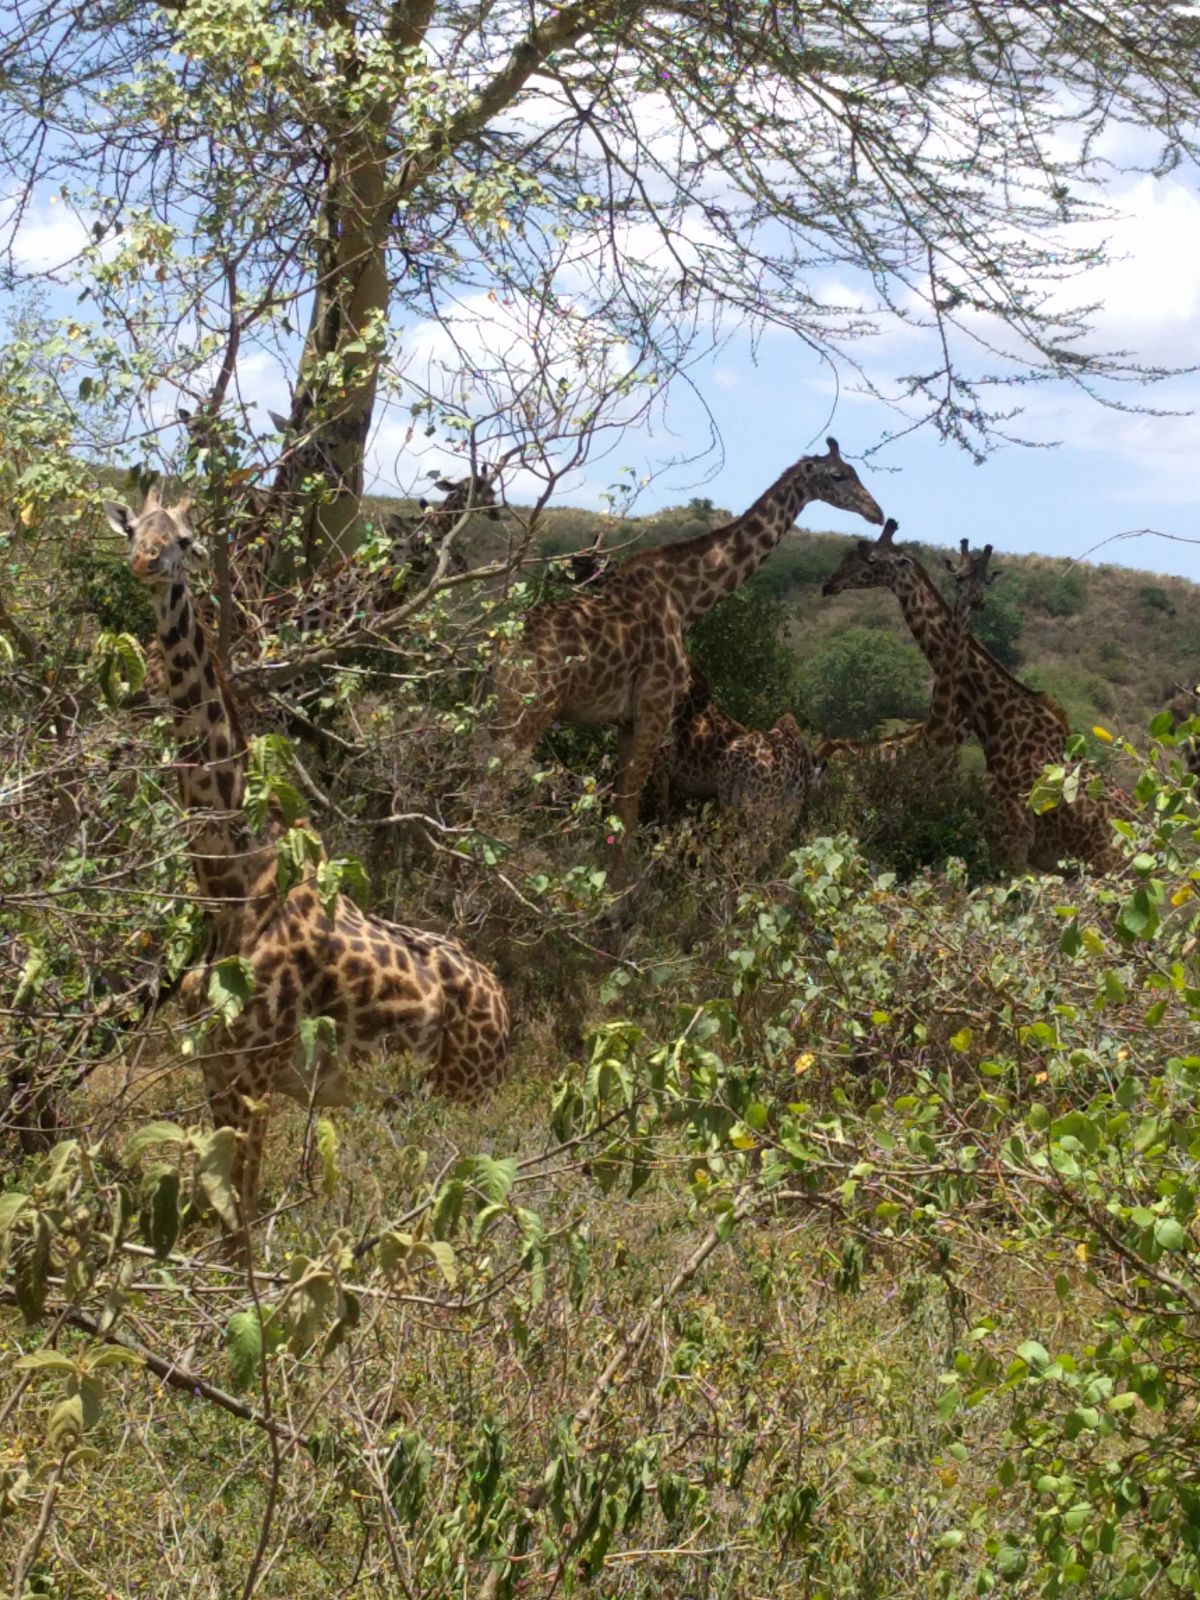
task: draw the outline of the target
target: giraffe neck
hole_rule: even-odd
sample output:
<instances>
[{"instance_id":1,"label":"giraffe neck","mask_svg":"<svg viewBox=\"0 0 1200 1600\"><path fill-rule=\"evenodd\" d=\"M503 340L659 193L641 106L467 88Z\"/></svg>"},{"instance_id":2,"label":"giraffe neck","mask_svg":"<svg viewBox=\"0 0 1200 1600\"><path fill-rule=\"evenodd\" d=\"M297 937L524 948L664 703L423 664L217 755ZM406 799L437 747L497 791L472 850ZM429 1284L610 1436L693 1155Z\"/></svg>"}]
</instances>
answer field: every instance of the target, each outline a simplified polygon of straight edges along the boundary
<instances>
[{"instance_id":1,"label":"giraffe neck","mask_svg":"<svg viewBox=\"0 0 1200 1600\"><path fill-rule=\"evenodd\" d=\"M959 720L957 708L958 692L967 661L970 632L970 602L964 595L959 597L949 616L935 673L926 728L927 735L935 744L957 746Z\"/></svg>"},{"instance_id":2,"label":"giraffe neck","mask_svg":"<svg viewBox=\"0 0 1200 1600\"><path fill-rule=\"evenodd\" d=\"M898 599L905 620L917 644L936 673L940 672L952 620L950 608L922 568L915 567L893 569L890 586ZM964 637L962 644L965 656L966 642Z\"/></svg>"},{"instance_id":3,"label":"giraffe neck","mask_svg":"<svg viewBox=\"0 0 1200 1600\"><path fill-rule=\"evenodd\" d=\"M180 796L185 808L193 814L189 846L202 894L220 899L244 898L256 867L253 842L242 811L246 772L245 739L232 706L228 690L185 581L156 590L155 607L158 635L166 668L176 736Z\"/></svg>"},{"instance_id":4,"label":"giraffe neck","mask_svg":"<svg viewBox=\"0 0 1200 1600\"><path fill-rule=\"evenodd\" d=\"M720 528L648 553L641 559L659 571L672 592L684 627L690 624L747 581L771 553L811 498L803 474L793 465L742 516Z\"/></svg>"}]
</instances>

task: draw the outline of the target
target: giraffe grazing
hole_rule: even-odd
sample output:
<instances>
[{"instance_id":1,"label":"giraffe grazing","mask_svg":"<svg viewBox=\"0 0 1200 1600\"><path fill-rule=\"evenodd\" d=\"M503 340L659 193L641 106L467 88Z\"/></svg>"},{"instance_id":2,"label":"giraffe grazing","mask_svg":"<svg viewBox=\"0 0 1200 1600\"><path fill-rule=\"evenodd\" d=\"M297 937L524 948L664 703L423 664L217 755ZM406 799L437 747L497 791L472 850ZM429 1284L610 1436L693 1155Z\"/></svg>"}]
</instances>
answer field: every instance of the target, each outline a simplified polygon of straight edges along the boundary
<instances>
[{"instance_id":1,"label":"giraffe grazing","mask_svg":"<svg viewBox=\"0 0 1200 1600\"><path fill-rule=\"evenodd\" d=\"M666 814L671 796L694 800L716 799L723 810L742 808L775 812L802 811L820 772L809 746L791 713L786 713L765 733L745 727L716 706L708 681L694 663L689 663L691 676L687 691L677 703L670 736L653 771L651 782L660 814Z\"/></svg>"},{"instance_id":2,"label":"giraffe grazing","mask_svg":"<svg viewBox=\"0 0 1200 1600\"><path fill-rule=\"evenodd\" d=\"M504 643L497 676L499 706L495 728L520 750L530 750L554 720L619 727L615 811L623 826L622 845L633 835L642 790L671 728L676 704L689 688L689 664L682 639L685 629L748 579L767 558L807 504L815 499L881 524L884 515L832 440L825 455L804 457L792 466L738 519L698 536L635 554L582 594L536 607L526 619L522 638Z\"/></svg>"},{"instance_id":3,"label":"giraffe grazing","mask_svg":"<svg viewBox=\"0 0 1200 1600\"><path fill-rule=\"evenodd\" d=\"M1079 858L1101 873L1118 862L1110 824L1111 800L1085 797L1038 815L1028 805L1029 792L1047 764L1061 762L1070 731L1065 714L1049 697L1020 683L973 637L965 638L966 661L958 677L957 715L980 739L987 766L987 781L998 810L999 847L1012 869L1055 870L1063 858ZM859 540L825 584L821 593L830 597L848 589L886 587L896 595L911 633L937 674L949 644L953 644L951 609L912 552L894 544L895 522L889 519L877 541Z\"/></svg>"},{"instance_id":4,"label":"giraffe grazing","mask_svg":"<svg viewBox=\"0 0 1200 1600\"><path fill-rule=\"evenodd\" d=\"M342 895L323 905L311 872L283 893L278 884L277 843L285 824L277 812L269 817L264 838L254 836L243 809L248 751L232 698L189 590L187 564L192 541L185 503L167 510L152 491L140 516L121 503L105 503L109 523L127 539L130 570L152 593L174 715L181 800L188 814L189 848L201 898L211 918L208 960L185 977L181 995L188 1016L203 1012L213 963L237 954L249 962L254 981L249 1001L231 1024L222 1028L202 1065L215 1124L239 1132L234 1181L245 1225L254 1217L269 1097L277 1090L307 1106L347 1104L351 1089L331 1050L323 1047L306 1067L299 1026L304 1017L328 1016L334 1025L338 1055L351 1062L373 1046L392 1045L434 1062L433 1082L442 1091L463 1099L489 1090L504 1074L509 1025L507 1002L498 980L455 939L389 923L364 913Z\"/></svg>"}]
</instances>

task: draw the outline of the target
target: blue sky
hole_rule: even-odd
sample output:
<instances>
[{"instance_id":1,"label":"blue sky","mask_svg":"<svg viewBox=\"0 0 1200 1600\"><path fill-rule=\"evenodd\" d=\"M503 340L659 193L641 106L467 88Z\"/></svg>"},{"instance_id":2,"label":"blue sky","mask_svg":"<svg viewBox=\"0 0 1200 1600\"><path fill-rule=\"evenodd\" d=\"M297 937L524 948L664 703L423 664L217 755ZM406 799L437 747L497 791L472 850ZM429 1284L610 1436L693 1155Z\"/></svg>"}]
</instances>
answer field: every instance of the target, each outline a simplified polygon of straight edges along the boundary
<instances>
[{"instance_id":1,"label":"blue sky","mask_svg":"<svg viewBox=\"0 0 1200 1600\"><path fill-rule=\"evenodd\" d=\"M926 429L900 439L871 458L863 478L906 537L948 544L964 535L1004 550L1117 563L1200 580L1200 418L1200 375L1145 388L1122 388L1123 400L1186 413L1162 418L1108 410L1066 384L1011 392L1028 409L1014 429L1054 448L1001 447L982 466ZM720 449L685 467L661 470L663 462L704 448L709 428L702 407L680 386L655 424L634 424L611 450L561 487L556 502L597 507L619 464L649 479L635 509L648 512L702 494L735 511L749 504L790 462L834 432L847 456L855 458L901 424L894 408L854 390L853 376L845 373L839 386L797 338L769 332L754 347L739 333L690 374L720 432ZM1177 365L1200 360L1200 189L1195 171L1184 169L1160 181L1138 176L1120 180L1109 192L1122 217L1095 230L1115 259L1090 275L1077 296L1100 302L1096 343L1148 364ZM412 453L405 418L380 420L371 456L375 488L410 493L431 469L452 467L453 457ZM886 393L900 374L928 365L921 335L902 325L883 323L877 337L855 344L854 354ZM58 265L79 245L82 225L61 207L42 202L32 209L18 251L30 269ZM263 352L248 355L239 374L241 391L268 433L267 408L288 409L286 376ZM862 532L853 519L815 506L803 520L810 527ZM438 329L410 329L406 347L435 349ZM534 497L520 474L505 480L507 494L517 504ZM854 296L852 287L829 283L831 293ZM61 296L61 309L74 309L75 291Z\"/></svg>"}]
</instances>

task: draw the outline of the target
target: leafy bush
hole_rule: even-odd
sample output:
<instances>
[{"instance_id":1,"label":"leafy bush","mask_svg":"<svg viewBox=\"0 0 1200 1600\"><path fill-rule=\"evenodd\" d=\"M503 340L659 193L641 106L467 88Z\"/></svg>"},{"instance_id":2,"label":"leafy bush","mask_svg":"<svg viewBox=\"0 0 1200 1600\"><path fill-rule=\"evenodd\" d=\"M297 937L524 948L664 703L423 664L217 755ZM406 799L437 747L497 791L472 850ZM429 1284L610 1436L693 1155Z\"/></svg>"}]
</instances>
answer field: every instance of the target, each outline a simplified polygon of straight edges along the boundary
<instances>
[{"instance_id":1,"label":"leafy bush","mask_svg":"<svg viewBox=\"0 0 1200 1600\"><path fill-rule=\"evenodd\" d=\"M802 663L796 675L804 722L832 737L862 738L870 735L889 719L914 720L925 717L927 706L927 667L914 643L882 629L857 626L844 629L820 652Z\"/></svg>"},{"instance_id":2,"label":"leafy bush","mask_svg":"<svg viewBox=\"0 0 1200 1600\"><path fill-rule=\"evenodd\" d=\"M942 869L950 857L963 861L970 881L980 881L996 874L997 864L990 836L991 804L980 772L963 773L958 767L948 778L935 770L928 752L919 743L893 756L861 754L851 761L836 758L826 775L818 803L821 822L853 831L866 858L877 868L889 868L904 880L925 869Z\"/></svg>"},{"instance_id":3,"label":"leafy bush","mask_svg":"<svg viewBox=\"0 0 1200 1600\"><path fill-rule=\"evenodd\" d=\"M1078 614L1085 605L1087 592L1085 579L1077 569L1060 572L1050 569L1025 572L1013 577L1019 586L1021 601L1025 606L1039 610L1050 616L1062 618Z\"/></svg>"},{"instance_id":4,"label":"leafy bush","mask_svg":"<svg viewBox=\"0 0 1200 1600\"><path fill-rule=\"evenodd\" d=\"M984 609L974 617L972 627L974 635L1002 664L1011 668L1020 663L1022 656L1017 644L1025 625L1017 593L1013 585L1002 579L988 591Z\"/></svg>"},{"instance_id":5,"label":"leafy bush","mask_svg":"<svg viewBox=\"0 0 1200 1600\"><path fill-rule=\"evenodd\" d=\"M688 651L710 681L716 702L732 717L752 727L767 727L785 711L794 710L796 697L796 662L785 638L787 612L778 599L754 586L745 584L694 624L685 638Z\"/></svg>"},{"instance_id":6,"label":"leafy bush","mask_svg":"<svg viewBox=\"0 0 1200 1600\"><path fill-rule=\"evenodd\" d=\"M1172 617L1175 613L1175 607L1166 592L1160 587L1156 585L1143 585L1138 588L1138 599L1147 611L1160 613Z\"/></svg>"}]
</instances>

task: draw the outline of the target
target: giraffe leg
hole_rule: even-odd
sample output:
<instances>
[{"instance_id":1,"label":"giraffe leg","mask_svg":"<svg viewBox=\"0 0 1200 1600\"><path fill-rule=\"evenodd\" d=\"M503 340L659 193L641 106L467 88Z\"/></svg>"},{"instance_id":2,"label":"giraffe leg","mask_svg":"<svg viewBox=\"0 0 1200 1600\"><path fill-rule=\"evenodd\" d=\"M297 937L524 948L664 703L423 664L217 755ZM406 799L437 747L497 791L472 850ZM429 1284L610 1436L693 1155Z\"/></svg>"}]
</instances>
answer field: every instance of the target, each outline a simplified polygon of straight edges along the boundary
<instances>
[{"instance_id":1,"label":"giraffe leg","mask_svg":"<svg viewBox=\"0 0 1200 1600\"><path fill-rule=\"evenodd\" d=\"M1028 870L1035 837L1035 817L1022 794L1006 794L999 798L998 842L1003 860L1014 873L1022 873Z\"/></svg>"},{"instance_id":2,"label":"giraffe leg","mask_svg":"<svg viewBox=\"0 0 1200 1600\"><path fill-rule=\"evenodd\" d=\"M204 1064L206 1085L215 1128L230 1127L237 1135L231 1170L231 1181L244 1229L255 1217L270 1098L270 1070L256 1058L253 1074L245 1074L239 1063L239 1056L230 1053L217 1055Z\"/></svg>"},{"instance_id":3,"label":"giraffe leg","mask_svg":"<svg viewBox=\"0 0 1200 1600\"><path fill-rule=\"evenodd\" d=\"M621 727L618 737L618 763L617 788L614 810L624 829L620 854L625 855L637 824L639 804L642 792L658 757L664 739L668 731L673 707L670 700L642 703L634 721Z\"/></svg>"}]
</instances>

